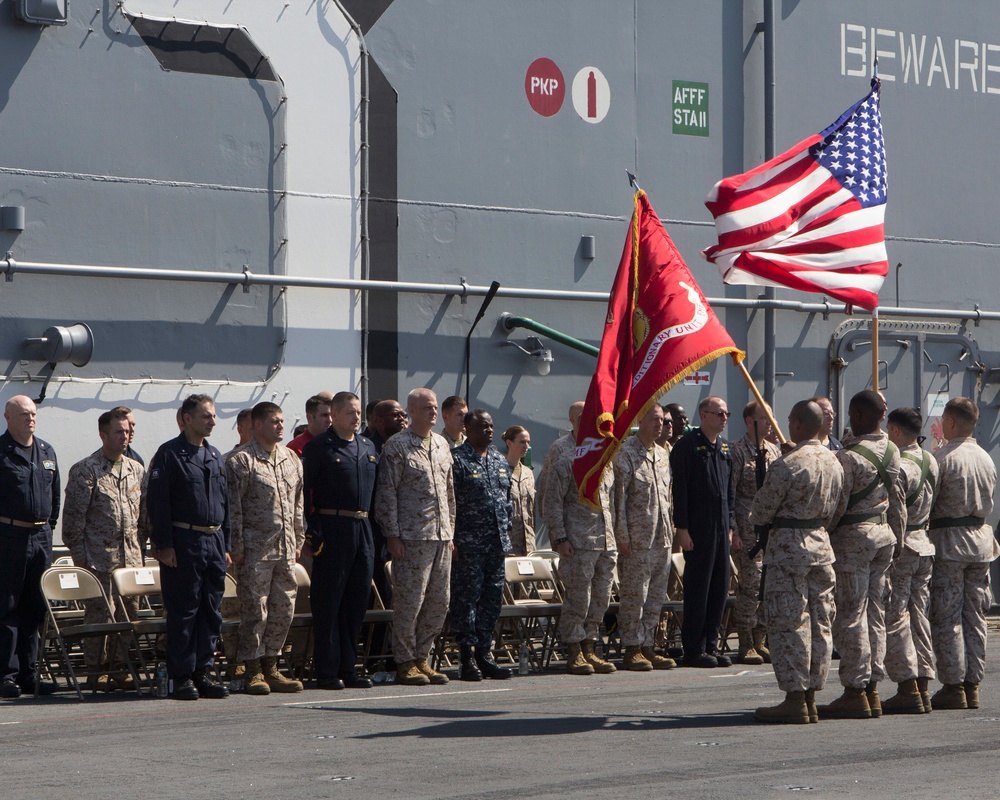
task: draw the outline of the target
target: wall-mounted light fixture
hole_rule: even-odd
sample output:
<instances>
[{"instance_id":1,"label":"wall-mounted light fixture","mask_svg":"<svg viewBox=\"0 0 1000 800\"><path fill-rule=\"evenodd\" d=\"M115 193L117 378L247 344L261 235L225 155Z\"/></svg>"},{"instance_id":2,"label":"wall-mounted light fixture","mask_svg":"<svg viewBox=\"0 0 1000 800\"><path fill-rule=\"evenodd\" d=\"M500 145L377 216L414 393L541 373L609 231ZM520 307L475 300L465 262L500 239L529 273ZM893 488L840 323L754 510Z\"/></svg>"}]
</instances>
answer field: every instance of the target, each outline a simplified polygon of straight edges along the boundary
<instances>
[{"instance_id":1,"label":"wall-mounted light fixture","mask_svg":"<svg viewBox=\"0 0 1000 800\"><path fill-rule=\"evenodd\" d=\"M582 235L580 243L580 256L585 260L594 260L596 256L595 236L591 235Z\"/></svg>"},{"instance_id":2,"label":"wall-mounted light fixture","mask_svg":"<svg viewBox=\"0 0 1000 800\"><path fill-rule=\"evenodd\" d=\"M539 375L544 376L548 375L551 369L551 365L554 361L551 349L547 348L537 336L529 336L523 345L511 340L506 340L502 345L515 347L533 359Z\"/></svg>"}]
</instances>

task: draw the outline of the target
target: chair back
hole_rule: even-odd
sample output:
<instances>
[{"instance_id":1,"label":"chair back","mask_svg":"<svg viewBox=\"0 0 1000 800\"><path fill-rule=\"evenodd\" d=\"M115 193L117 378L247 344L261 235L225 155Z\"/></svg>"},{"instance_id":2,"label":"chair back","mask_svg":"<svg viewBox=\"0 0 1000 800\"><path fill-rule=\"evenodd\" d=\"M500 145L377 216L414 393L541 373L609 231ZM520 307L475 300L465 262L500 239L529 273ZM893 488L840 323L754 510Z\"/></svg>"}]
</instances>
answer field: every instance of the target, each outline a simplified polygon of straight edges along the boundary
<instances>
[{"instance_id":1,"label":"chair back","mask_svg":"<svg viewBox=\"0 0 1000 800\"><path fill-rule=\"evenodd\" d=\"M48 568L41 577L41 587L42 593L47 603L72 603L90 599L103 598L107 603L107 597L98 579L87 569L80 567L59 565Z\"/></svg>"},{"instance_id":2,"label":"chair back","mask_svg":"<svg viewBox=\"0 0 1000 800\"><path fill-rule=\"evenodd\" d=\"M160 566L150 566L148 567L125 567L114 570L112 574L113 585L117 594L122 597L139 597L161 593L160 574Z\"/></svg>"}]
</instances>

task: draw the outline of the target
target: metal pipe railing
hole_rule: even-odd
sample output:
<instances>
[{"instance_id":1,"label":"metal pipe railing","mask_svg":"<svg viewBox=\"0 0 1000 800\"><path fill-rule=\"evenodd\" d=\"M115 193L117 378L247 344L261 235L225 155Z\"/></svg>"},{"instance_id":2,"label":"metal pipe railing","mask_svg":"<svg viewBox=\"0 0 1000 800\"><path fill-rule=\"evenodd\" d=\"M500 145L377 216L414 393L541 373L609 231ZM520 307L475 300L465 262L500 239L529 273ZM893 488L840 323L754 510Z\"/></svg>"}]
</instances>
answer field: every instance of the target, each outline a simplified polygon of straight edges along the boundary
<instances>
[{"instance_id":1,"label":"metal pipe railing","mask_svg":"<svg viewBox=\"0 0 1000 800\"><path fill-rule=\"evenodd\" d=\"M505 313L500 315L500 321L504 330L509 332L517 328L521 328L533 331L576 350L595 357L599 356L599 348L575 338L528 318Z\"/></svg>"}]
</instances>

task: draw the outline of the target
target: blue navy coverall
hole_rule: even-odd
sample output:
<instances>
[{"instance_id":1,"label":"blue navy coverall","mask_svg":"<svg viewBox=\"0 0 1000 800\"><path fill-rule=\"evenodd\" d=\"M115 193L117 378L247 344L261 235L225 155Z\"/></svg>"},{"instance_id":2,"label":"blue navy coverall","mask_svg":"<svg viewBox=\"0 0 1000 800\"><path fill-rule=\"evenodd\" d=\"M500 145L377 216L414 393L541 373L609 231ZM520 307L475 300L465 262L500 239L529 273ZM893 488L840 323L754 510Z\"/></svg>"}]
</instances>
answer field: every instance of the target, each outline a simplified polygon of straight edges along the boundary
<instances>
[{"instance_id":1,"label":"blue navy coverall","mask_svg":"<svg viewBox=\"0 0 1000 800\"><path fill-rule=\"evenodd\" d=\"M3 671L2 678L30 688L35 678L39 627L45 616L45 606L40 587L41 574L51 565L52 531L60 510L60 479L55 452L51 445L35 436L30 447L20 446L7 431L0 438L0 667Z\"/></svg>"},{"instance_id":2,"label":"blue navy coverall","mask_svg":"<svg viewBox=\"0 0 1000 800\"><path fill-rule=\"evenodd\" d=\"M359 434L351 441L343 440L332 428L308 442L303 451L304 496L311 499L312 508L307 512L307 533L313 552L313 563L310 595L314 632L314 656L317 681L354 676L357 644L370 597L374 558L373 536L368 514L371 509L378 457L371 441Z\"/></svg>"},{"instance_id":3,"label":"blue navy coverall","mask_svg":"<svg viewBox=\"0 0 1000 800\"><path fill-rule=\"evenodd\" d=\"M178 437L163 444L150 462L147 501L152 543L157 549L174 548L177 560L177 567L161 566L160 572L167 627L167 668L170 678L181 680L212 668L222 624L221 603L225 587L226 555L230 547L228 491L223 458L220 452L206 441L201 447L193 446L182 432Z\"/></svg>"}]
</instances>

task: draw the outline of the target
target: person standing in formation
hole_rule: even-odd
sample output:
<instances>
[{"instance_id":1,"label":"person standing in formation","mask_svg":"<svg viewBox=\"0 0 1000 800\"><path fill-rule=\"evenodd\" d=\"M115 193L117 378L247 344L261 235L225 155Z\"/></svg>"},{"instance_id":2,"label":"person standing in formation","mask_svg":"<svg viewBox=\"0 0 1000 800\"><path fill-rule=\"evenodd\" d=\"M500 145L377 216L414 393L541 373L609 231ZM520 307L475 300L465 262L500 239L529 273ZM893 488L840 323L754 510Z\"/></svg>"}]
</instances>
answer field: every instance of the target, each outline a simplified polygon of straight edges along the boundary
<instances>
[{"instance_id":1,"label":"person standing in formation","mask_svg":"<svg viewBox=\"0 0 1000 800\"><path fill-rule=\"evenodd\" d=\"M455 501L452 457L446 439L432 430L438 415L437 396L429 389L415 389L408 395L407 408L411 422L410 427L392 437L383 448L377 479L376 517L384 533L391 558L394 596L393 647L399 683L406 685L446 684L448 677L430 667L428 660L433 642L442 629L449 608L451 563L455 520Z\"/></svg>"},{"instance_id":2,"label":"person standing in formation","mask_svg":"<svg viewBox=\"0 0 1000 800\"><path fill-rule=\"evenodd\" d=\"M145 470L139 462L124 456L130 438L129 411L121 408L102 413L98 419L98 431L102 444L100 449L72 466L68 474L63 512L62 536L71 553L75 565L88 568L95 574L108 596L112 596L112 572L121 567L140 567L143 563L138 537L138 525ZM99 637L88 637L84 642L85 661L92 674L90 687L106 690L132 688L132 679L115 663L125 655L107 652L106 642ZM123 614L113 606L111 618L104 603L87 602L84 620L86 624L110 623ZM139 604L136 598L122 598L126 619L135 620ZM109 664L112 674L98 677L94 671L102 664Z\"/></svg>"},{"instance_id":3,"label":"person standing in formation","mask_svg":"<svg viewBox=\"0 0 1000 800\"><path fill-rule=\"evenodd\" d=\"M306 400L305 409L307 426L306 430L291 440L287 447L301 457L305 445L315 437L325 432L331 426L331 397L326 393L320 393Z\"/></svg>"},{"instance_id":4,"label":"person standing in formation","mask_svg":"<svg viewBox=\"0 0 1000 800\"><path fill-rule=\"evenodd\" d=\"M752 401L743 408L743 420L746 426L746 433L730 447L736 486L735 520L738 534L743 546L734 550L732 555L737 571L737 586L733 622L739 638L738 663L750 665L770 663L770 655L765 642L765 630L763 621L758 613L763 554L759 553L752 559L748 553L757 541L756 531L749 520L749 513L757 488L757 453L762 450L765 464L769 466L780 456L780 448L766 439L773 433L768 415L758 402Z\"/></svg>"},{"instance_id":5,"label":"person standing in formation","mask_svg":"<svg viewBox=\"0 0 1000 800\"><path fill-rule=\"evenodd\" d=\"M492 416L483 409L475 409L465 415L466 442L452 450L456 516L455 539L451 579L451 631L459 645L461 662L460 678L477 682L483 678L504 679L511 677L511 671L496 664L492 652L493 631L501 612L505 574L505 555L511 551L510 535L512 516L510 468L506 460L492 444L494 434Z\"/></svg>"},{"instance_id":6,"label":"person standing in formation","mask_svg":"<svg viewBox=\"0 0 1000 800\"><path fill-rule=\"evenodd\" d=\"M670 510L671 482L669 459L665 450L656 443L663 430L663 409L654 403L639 421L637 433L624 442L614 457L615 527L620 583L619 633L624 647L623 668L635 671L674 668L673 660L655 652L655 635L661 615L670 573L673 530Z\"/></svg>"},{"instance_id":7,"label":"person standing in formation","mask_svg":"<svg viewBox=\"0 0 1000 800\"><path fill-rule=\"evenodd\" d=\"M840 655L839 676L844 689L842 696L818 709L823 718L857 719L879 718L882 712L876 684L885 676L884 663L886 642L884 604L887 593L887 576L894 550L902 544L906 523L905 486L901 477L899 452L879 426L885 415L885 403L877 392L866 390L855 394L848 405L851 432L836 455L844 471L844 484L835 516L835 527L830 538L836 557L836 614L833 625L833 642Z\"/></svg>"},{"instance_id":8,"label":"person standing in formation","mask_svg":"<svg viewBox=\"0 0 1000 800\"><path fill-rule=\"evenodd\" d=\"M685 666L706 668L731 666L731 659L718 650L718 640L730 581L730 546L741 547L742 543L736 531L735 514L735 482L729 444L721 435L730 415L725 401L721 397L709 396L699 402L700 427L693 429L674 445L670 458L673 480L673 507L677 541L684 553L682 640Z\"/></svg>"},{"instance_id":9,"label":"person standing in formation","mask_svg":"<svg viewBox=\"0 0 1000 800\"><path fill-rule=\"evenodd\" d=\"M302 682L285 678L276 666L293 619L297 587L293 568L305 541L302 467L294 453L279 443L284 436L283 415L279 406L270 402L260 402L250 412L251 439L232 453L226 462L230 505L231 551L237 574L240 617L237 658L244 666L244 683L247 694L266 695L272 692L297 692L303 689Z\"/></svg>"},{"instance_id":10,"label":"person standing in formation","mask_svg":"<svg viewBox=\"0 0 1000 800\"><path fill-rule=\"evenodd\" d=\"M452 449L463 444L466 438L465 419L468 409L465 399L458 395L447 397L441 405L441 415L444 427L442 434Z\"/></svg>"},{"instance_id":11,"label":"person standing in formation","mask_svg":"<svg viewBox=\"0 0 1000 800\"><path fill-rule=\"evenodd\" d=\"M511 477L511 501L513 508L513 525L510 535L512 547L511 555L525 556L536 549L535 528L535 482L532 469L526 466L522 461L530 447L530 434L523 426L515 425L510 427L503 433L502 437L507 449L507 459Z\"/></svg>"},{"instance_id":12,"label":"person standing in formation","mask_svg":"<svg viewBox=\"0 0 1000 800\"><path fill-rule=\"evenodd\" d=\"M893 560L889 573L889 597L886 603L886 675L898 685L897 695L881 702L883 713L922 713L932 711L928 682L935 677L933 650L928 616L930 580L934 561L934 548L928 537L927 526L938 483L938 465L933 455L919 446L918 439L923 422L920 412L914 408L899 408L888 414L887 427L889 439L900 451L901 478L904 482L907 517L903 546Z\"/></svg>"},{"instance_id":13,"label":"person standing in formation","mask_svg":"<svg viewBox=\"0 0 1000 800\"><path fill-rule=\"evenodd\" d=\"M576 401L569 406L568 417L572 431L557 438L549 448L546 454L538 480L536 484L535 499L536 507L541 514L544 523L543 506L548 479L554 470L554 466L566 453L575 450L579 426L585 403L581 401ZM552 538L550 533L549 538L551 544Z\"/></svg>"},{"instance_id":14,"label":"person standing in formation","mask_svg":"<svg viewBox=\"0 0 1000 800\"><path fill-rule=\"evenodd\" d=\"M332 399L332 423L329 429L309 442L303 452L305 497L311 498L312 506L309 516L309 533L313 555L311 602L314 630L317 689L371 688L371 679L356 674L357 644L370 597L374 560L374 547L369 518L379 458L371 441L357 433L361 418L360 398L349 392L339 392Z\"/></svg>"},{"instance_id":15,"label":"person standing in formation","mask_svg":"<svg viewBox=\"0 0 1000 800\"><path fill-rule=\"evenodd\" d=\"M969 398L960 397L949 400L942 415L942 429L947 443L935 452L939 467L938 493L931 510L929 523L930 537L935 549L935 559L931 581L930 619L939 680L944 685L932 698L933 709L979 708L979 687L985 673L985 652L987 633L985 613L990 598L989 565L1000 553L1000 548L986 519L992 512L997 479L996 469L990 456L973 438L979 415L977 405Z\"/></svg>"},{"instance_id":16,"label":"person standing in formation","mask_svg":"<svg viewBox=\"0 0 1000 800\"><path fill-rule=\"evenodd\" d=\"M789 434L796 447L772 464L760 489L755 493L748 517L752 525L772 525L764 560L768 572L764 588L765 617L774 673L785 700L776 707L759 707L754 717L761 722L799 724L819 721L814 694L824 688L832 655L831 619L834 614L834 554L828 533L843 487L843 471L835 455L818 439L823 413L817 403L807 400L795 403L788 418Z\"/></svg>"}]
</instances>

